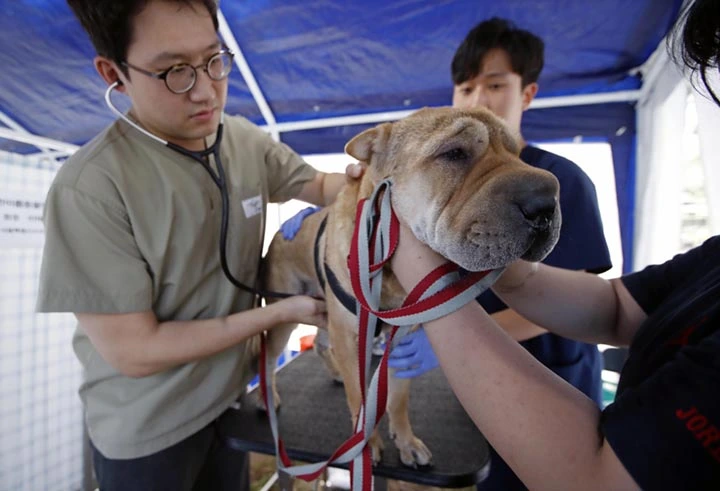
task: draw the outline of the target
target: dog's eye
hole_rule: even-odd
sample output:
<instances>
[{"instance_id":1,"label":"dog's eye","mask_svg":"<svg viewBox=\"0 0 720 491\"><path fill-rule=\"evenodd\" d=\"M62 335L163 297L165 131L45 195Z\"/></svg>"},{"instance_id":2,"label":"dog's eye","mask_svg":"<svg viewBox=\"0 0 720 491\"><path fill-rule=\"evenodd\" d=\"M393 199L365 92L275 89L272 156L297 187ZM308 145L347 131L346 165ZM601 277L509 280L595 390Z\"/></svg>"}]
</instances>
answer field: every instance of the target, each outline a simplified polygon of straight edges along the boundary
<instances>
[{"instance_id":1,"label":"dog's eye","mask_svg":"<svg viewBox=\"0 0 720 491\"><path fill-rule=\"evenodd\" d=\"M440 154L440 157L448 161L452 162L456 162L466 160L470 157L464 149L460 147L456 147L449 150Z\"/></svg>"}]
</instances>

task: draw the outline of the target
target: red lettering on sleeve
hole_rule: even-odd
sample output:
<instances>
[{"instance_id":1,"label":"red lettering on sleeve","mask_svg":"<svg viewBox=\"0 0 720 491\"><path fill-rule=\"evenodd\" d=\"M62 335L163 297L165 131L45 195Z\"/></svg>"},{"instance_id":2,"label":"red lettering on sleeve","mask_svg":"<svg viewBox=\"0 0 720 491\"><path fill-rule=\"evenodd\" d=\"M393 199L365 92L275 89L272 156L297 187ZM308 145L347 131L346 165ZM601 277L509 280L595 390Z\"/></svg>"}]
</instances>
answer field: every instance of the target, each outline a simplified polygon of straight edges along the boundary
<instances>
[{"instance_id":1,"label":"red lettering on sleeve","mask_svg":"<svg viewBox=\"0 0 720 491\"><path fill-rule=\"evenodd\" d=\"M701 431L695 435L697 439L701 441L704 447L707 447L714 442L720 440L720 432L717 427L711 426Z\"/></svg>"},{"instance_id":2,"label":"red lettering on sleeve","mask_svg":"<svg viewBox=\"0 0 720 491\"><path fill-rule=\"evenodd\" d=\"M701 415L696 415L687 421L686 425L689 430L696 434L699 431L705 428L708 423L707 418Z\"/></svg>"},{"instance_id":3,"label":"red lettering on sleeve","mask_svg":"<svg viewBox=\"0 0 720 491\"><path fill-rule=\"evenodd\" d=\"M684 411L681 409L677 409L675 413L679 420L684 420L691 416L695 414L697 414L697 410L694 406Z\"/></svg>"},{"instance_id":4,"label":"red lettering on sleeve","mask_svg":"<svg viewBox=\"0 0 720 491\"><path fill-rule=\"evenodd\" d=\"M717 426L711 423L706 416L700 413L696 407L694 405L688 409L676 409L675 414L679 421L684 421L687 429L693 436L710 454L716 461L720 462L720 445L712 445L716 442L720 440L720 431Z\"/></svg>"}]
</instances>

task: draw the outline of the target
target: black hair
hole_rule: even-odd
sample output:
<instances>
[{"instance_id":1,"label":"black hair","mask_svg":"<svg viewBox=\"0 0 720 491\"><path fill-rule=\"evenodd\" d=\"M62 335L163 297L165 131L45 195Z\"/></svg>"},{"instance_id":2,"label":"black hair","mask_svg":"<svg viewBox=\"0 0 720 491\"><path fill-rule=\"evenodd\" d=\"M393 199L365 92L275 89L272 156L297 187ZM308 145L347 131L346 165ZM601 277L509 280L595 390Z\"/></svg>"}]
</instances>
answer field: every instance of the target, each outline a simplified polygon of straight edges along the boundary
<instances>
[{"instance_id":1,"label":"black hair","mask_svg":"<svg viewBox=\"0 0 720 491\"><path fill-rule=\"evenodd\" d=\"M126 68L121 65L126 59L128 49L133 37L133 21L152 0L67 0L68 4L88 34L97 54L116 62L127 75ZM197 4L201 4L210 14L216 31L218 30L217 7L217 0L162 0L166 1L173 1L178 4L193 7Z\"/></svg>"},{"instance_id":2,"label":"black hair","mask_svg":"<svg viewBox=\"0 0 720 491\"><path fill-rule=\"evenodd\" d=\"M485 55L492 49L500 48L507 52L513 71L522 77L522 88L537 81L544 65L544 42L539 37L528 31L518 28L513 22L495 17L478 24L469 32L454 54L451 66L452 81L456 85L462 84L478 75Z\"/></svg>"},{"instance_id":3,"label":"black hair","mask_svg":"<svg viewBox=\"0 0 720 491\"><path fill-rule=\"evenodd\" d=\"M688 5L681 14L668 39L670 49L676 62L683 65L693 72L698 74L713 101L720 107L720 100L712 88L707 76L709 70L716 70L720 68L720 0L696 0Z\"/></svg>"}]
</instances>

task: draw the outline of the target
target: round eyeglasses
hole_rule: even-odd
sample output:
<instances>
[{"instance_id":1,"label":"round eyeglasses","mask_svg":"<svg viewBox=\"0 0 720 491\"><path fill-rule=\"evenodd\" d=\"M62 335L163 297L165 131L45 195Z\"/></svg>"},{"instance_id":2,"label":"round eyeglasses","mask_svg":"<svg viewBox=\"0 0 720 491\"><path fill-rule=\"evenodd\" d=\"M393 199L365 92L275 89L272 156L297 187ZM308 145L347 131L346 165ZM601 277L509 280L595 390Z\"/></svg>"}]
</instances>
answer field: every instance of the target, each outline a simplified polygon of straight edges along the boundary
<instances>
[{"instance_id":1,"label":"round eyeglasses","mask_svg":"<svg viewBox=\"0 0 720 491\"><path fill-rule=\"evenodd\" d=\"M234 55L229 49L224 49L212 56L203 64L196 66L185 63L174 65L163 71L159 72L154 72L143 69L126 62L122 62L123 65L145 75L158 79L163 80L168 90L176 94L182 94L192 90L196 83L198 77L197 70L200 69L206 72L211 80L218 81L225 79L229 74L232 68L232 64Z\"/></svg>"}]
</instances>

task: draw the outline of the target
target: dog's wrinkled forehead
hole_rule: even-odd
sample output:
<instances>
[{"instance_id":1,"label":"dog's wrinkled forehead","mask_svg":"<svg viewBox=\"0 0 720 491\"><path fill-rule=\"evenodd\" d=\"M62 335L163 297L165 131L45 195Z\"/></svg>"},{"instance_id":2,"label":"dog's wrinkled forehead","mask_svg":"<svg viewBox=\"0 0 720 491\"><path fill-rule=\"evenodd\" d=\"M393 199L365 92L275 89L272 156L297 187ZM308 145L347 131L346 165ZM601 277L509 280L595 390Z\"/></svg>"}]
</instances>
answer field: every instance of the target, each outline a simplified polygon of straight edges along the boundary
<instances>
[{"instance_id":1,"label":"dog's wrinkled forehead","mask_svg":"<svg viewBox=\"0 0 720 491\"><path fill-rule=\"evenodd\" d=\"M482 153L488 148L493 148L498 152L505 150L518 156L520 151L519 136L512 133L501 120L485 109L465 110L445 107L422 109L403 119L392 123L384 123L361 133L348 142L345 148L346 152L357 159L369 163L375 155L381 160L385 157L418 156L428 157L452 149L453 145L459 144L474 148Z\"/></svg>"},{"instance_id":2,"label":"dog's wrinkled forehead","mask_svg":"<svg viewBox=\"0 0 720 491\"><path fill-rule=\"evenodd\" d=\"M424 139L421 152L427 155L439 152L443 143L454 139L496 147L498 151L502 146L508 151L516 155L520 153L519 136L510 131L508 127L497 117L488 110L483 109L471 110L462 110L451 108L425 108L414 113L406 119L396 122L394 136L401 140L406 139L408 133L415 133ZM411 138L405 143L417 146L417 139Z\"/></svg>"}]
</instances>

